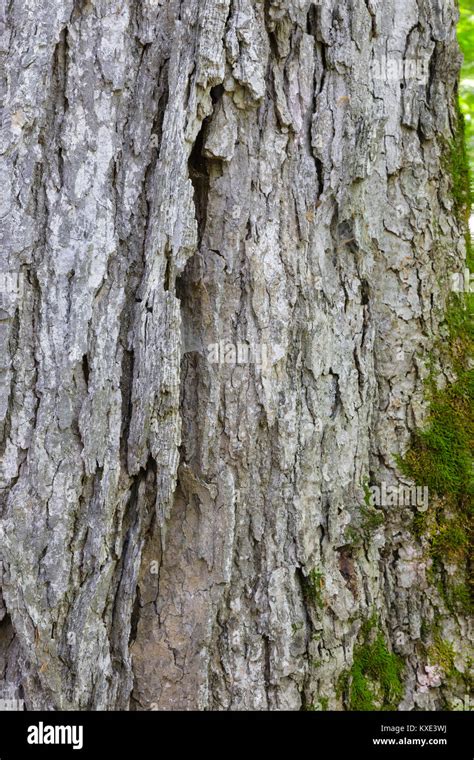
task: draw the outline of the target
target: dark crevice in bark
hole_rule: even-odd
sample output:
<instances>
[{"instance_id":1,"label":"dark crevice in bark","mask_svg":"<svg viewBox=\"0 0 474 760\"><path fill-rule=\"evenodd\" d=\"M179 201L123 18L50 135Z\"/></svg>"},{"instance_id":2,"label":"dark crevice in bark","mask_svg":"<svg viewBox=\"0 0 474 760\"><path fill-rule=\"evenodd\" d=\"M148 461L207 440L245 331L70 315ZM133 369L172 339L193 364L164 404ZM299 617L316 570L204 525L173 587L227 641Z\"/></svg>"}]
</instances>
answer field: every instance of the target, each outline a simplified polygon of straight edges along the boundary
<instances>
[{"instance_id":1,"label":"dark crevice in bark","mask_svg":"<svg viewBox=\"0 0 474 760\"><path fill-rule=\"evenodd\" d=\"M337 550L339 555L339 570L345 581L347 586L356 600L358 596L356 563L353 554L354 548L350 545L346 545L341 547Z\"/></svg>"},{"instance_id":2,"label":"dark crevice in bark","mask_svg":"<svg viewBox=\"0 0 474 760\"><path fill-rule=\"evenodd\" d=\"M318 13L320 16L320 11L319 7L315 3L311 3L308 10L306 18L306 34L313 36L316 40L316 34L318 26Z\"/></svg>"},{"instance_id":3,"label":"dark crevice in bark","mask_svg":"<svg viewBox=\"0 0 474 760\"><path fill-rule=\"evenodd\" d=\"M174 269L172 253L167 245L165 249L165 269L163 283L164 290L166 291L175 290L175 284ZM150 312L151 308L147 307Z\"/></svg>"},{"instance_id":4,"label":"dark crevice in bark","mask_svg":"<svg viewBox=\"0 0 474 760\"><path fill-rule=\"evenodd\" d=\"M88 387L89 381L89 365L87 353L83 355L82 363L82 367L85 385Z\"/></svg>"},{"instance_id":5,"label":"dark crevice in bark","mask_svg":"<svg viewBox=\"0 0 474 760\"><path fill-rule=\"evenodd\" d=\"M5 418L0 431L0 456L4 455L6 446L11 430L11 417L12 411L11 407L12 393L16 383L17 374L14 361L11 364L11 376L8 401ZM18 347L19 340L20 318L18 307L13 315L9 341L9 355L14 357Z\"/></svg>"},{"instance_id":6,"label":"dark crevice in bark","mask_svg":"<svg viewBox=\"0 0 474 760\"><path fill-rule=\"evenodd\" d=\"M325 83L326 73L328 69L328 66L326 54L326 44L320 40L319 45L319 49L321 57L322 65L322 72L319 90L319 95L323 91Z\"/></svg>"},{"instance_id":7,"label":"dark crevice in bark","mask_svg":"<svg viewBox=\"0 0 474 760\"><path fill-rule=\"evenodd\" d=\"M126 295L125 304L120 317L121 323L119 341L124 348L122 358L122 366L120 374L120 384L122 403L122 415L120 439L120 455L122 463L126 471L129 452L128 436L132 414L132 394L135 357L134 352L129 343L130 330L134 323L136 305L142 301L141 292L146 256L146 248L152 211L153 183L161 138L161 127L167 102L167 90L161 95L153 129L158 129L159 141L151 152L151 159L147 164L142 175L140 191L127 236L127 240L121 242L120 251L128 260L124 268L125 291ZM132 118L130 114L127 121L131 124ZM130 140L130 136L126 131L126 135ZM163 115L159 112L163 108Z\"/></svg>"},{"instance_id":8,"label":"dark crevice in bark","mask_svg":"<svg viewBox=\"0 0 474 760\"><path fill-rule=\"evenodd\" d=\"M369 305L370 299L370 289L368 284L366 280L362 280L361 283L361 304L364 306Z\"/></svg>"},{"instance_id":9,"label":"dark crevice in bark","mask_svg":"<svg viewBox=\"0 0 474 760\"><path fill-rule=\"evenodd\" d=\"M272 671L271 664L272 660L271 653L271 643L270 638L267 634L262 634L262 638L264 646L264 678L265 688L267 699L267 706L270 707L271 705L271 697L270 697L272 689L271 672Z\"/></svg>"},{"instance_id":10,"label":"dark crevice in bark","mask_svg":"<svg viewBox=\"0 0 474 760\"><path fill-rule=\"evenodd\" d=\"M208 199L210 179L210 159L204 155L203 149L207 126L212 118L212 114L204 118L199 132L196 138L188 160L188 166L189 176L193 186L194 192L194 201L198 235L198 246L200 247L204 235L206 224ZM211 98L217 98L218 94L215 92L217 88L211 89Z\"/></svg>"},{"instance_id":11,"label":"dark crevice in bark","mask_svg":"<svg viewBox=\"0 0 474 760\"><path fill-rule=\"evenodd\" d=\"M1 589L0 590L0 698L19 700L26 700L25 692L23 686L21 673L20 671L23 664L18 640L13 626L12 617L4 604ZM17 705L14 709L22 709L22 705Z\"/></svg>"},{"instance_id":12,"label":"dark crevice in bark","mask_svg":"<svg viewBox=\"0 0 474 760\"><path fill-rule=\"evenodd\" d=\"M114 572L114 578L110 595L112 602L109 616L111 652L116 670L122 669L130 646L136 638L141 605L137 577L134 570L136 548L148 531L153 520L156 497L156 479L157 467L155 459L150 455L146 464L133 479L122 525L122 549L120 558ZM125 642L123 635L124 621L129 628L124 629L127 633ZM129 694L120 697L128 702ZM133 600L129 597L133 593Z\"/></svg>"},{"instance_id":13,"label":"dark crevice in bark","mask_svg":"<svg viewBox=\"0 0 474 760\"><path fill-rule=\"evenodd\" d=\"M357 348L354 348L353 355L354 361L358 374L358 382L359 392L362 400L363 397L362 395L364 384L364 375Z\"/></svg>"},{"instance_id":14,"label":"dark crevice in bark","mask_svg":"<svg viewBox=\"0 0 474 760\"><path fill-rule=\"evenodd\" d=\"M270 13L271 0L264 0L264 12L265 26L267 33L271 52L271 56L275 62L279 59L278 45L275 33L275 23L272 19Z\"/></svg>"},{"instance_id":15,"label":"dark crevice in bark","mask_svg":"<svg viewBox=\"0 0 474 760\"><path fill-rule=\"evenodd\" d=\"M223 86L222 84L218 84L211 88L210 94L211 100L214 106L220 101L223 96L225 91Z\"/></svg>"},{"instance_id":16,"label":"dark crevice in bark","mask_svg":"<svg viewBox=\"0 0 474 760\"><path fill-rule=\"evenodd\" d=\"M333 398L332 403L332 408L330 414L331 419L334 419L342 405L341 397L341 393L339 379L339 375L330 369L328 374L332 377L333 383L332 394Z\"/></svg>"},{"instance_id":17,"label":"dark crevice in bark","mask_svg":"<svg viewBox=\"0 0 474 760\"><path fill-rule=\"evenodd\" d=\"M377 32L376 15L372 9L371 4L371 0L364 0L367 10L370 15L371 19L371 24L370 39L371 39L377 36Z\"/></svg>"},{"instance_id":18,"label":"dark crevice in bark","mask_svg":"<svg viewBox=\"0 0 474 760\"><path fill-rule=\"evenodd\" d=\"M122 365L120 379L120 387L122 403L122 417L120 437L121 458L124 465L126 465L128 453L128 449L127 444L130 422L132 414L132 393L134 366L134 352L129 350L124 350L122 357Z\"/></svg>"},{"instance_id":19,"label":"dark crevice in bark","mask_svg":"<svg viewBox=\"0 0 474 760\"><path fill-rule=\"evenodd\" d=\"M130 489L130 495L127 507L125 518L130 515L134 515L139 507L141 502L141 496L144 496L149 501L149 505L154 502L155 493L151 493L150 488L153 489L156 483L157 464L153 456L150 453L145 467L140 468L139 472L134 476L132 485ZM146 485L142 494L141 488L142 484Z\"/></svg>"},{"instance_id":20,"label":"dark crevice in bark","mask_svg":"<svg viewBox=\"0 0 474 760\"><path fill-rule=\"evenodd\" d=\"M431 98L432 91L436 80L439 66L438 55L438 47L436 43L432 54L430 58L428 70L428 81L426 87L426 91L428 96L427 101L428 106L430 106Z\"/></svg>"},{"instance_id":21,"label":"dark crevice in bark","mask_svg":"<svg viewBox=\"0 0 474 760\"><path fill-rule=\"evenodd\" d=\"M312 4L309 9L307 14L306 27L307 34L311 35L314 39L315 66L312 111L312 116L309 120L308 127L308 137L309 149L314 161L318 183L318 195L322 195L324 183L324 169L323 164L313 147L312 138L313 119L317 111L317 100L324 87L327 67L325 44L321 39L319 31L321 23L320 17L321 13L320 7ZM321 62L321 70L318 72L318 63Z\"/></svg>"},{"instance_id":22,"label":"dark crevice in bark","mask_svg":"<svg viewBox=\"0 0 474 760\"><path fill-rule=\"evenodd\" d=\"M64 183L64 162L63 147L60 134L62 124L68 106L68 102L66 92L67 87L68 65L68 31L66 26L61 32L60 37L53 54L52 77L52 81L54 89L54 129L56 141L57 169L61 188Z\"/></svg>"},{"instance_id":23,"label":"dark crevice in bark","mask_svg":"<svg viewBox=\"0 0 474 760\"><path fill-rule=\"evenodd\" d=\"M163 64L157 73L158 91L155 97L157 100L157 108L152 127L152 148L156 149L157 155L159 155L162 138L163 123L169 97L168 82L168 60L165 60Z\"/></svg>"},{"instance_id":24,"label":"dark crevice in bark","mask_svg":"<svg viewBox=\"0 0 474 760\"><path fill-rule=\"evenodd\" d=\"M179 464L185 463L193 467L196 472L200 472L200 454L202 439L202 434L198 427L197 420L201 407L201 392L202 380L206 372L204 361L196 347L196 350L191 350L182 356L181 369L180 410L182 410L183 424L181 443L179 450ZM194 313L194 318L199 320L199 315L201 311L201 302L198 294L193 287L188 285L187 292L189 298L185 300L182 308L183 320L190 322ZM183 414L185 410L194 410L194 414ZM179 474L178 476L177 488L179 485Z\"/></svg>"},{"instance_id":25,"label":"dark crevice in bark","mask_svg":"<svg viewBox=\"0 0 474 760\"><path fill-rule=\"evenodd\" d=\"M184 345L182 349L181 374L180 409L193 408L197 417L200 407L200 394L199 390L205 370L199 352L201 340L201 334L195 335L196 325L202 325L204 320L199 317L202 311L202 294L201 285L203 270L201 249L206 229L211 172L219 162L204 155L203 148L207 129L214 112L204 119L188 160L188 169L194 192L194 200L198 239L198 252L187 261L183 272L178 275L175 284L175 293L181 304L182 330L184 336ZM194 420L188 415L184 415L181 443L179 454L179 462L193 462L196 471L200 471L200 433L194 426ZM214 108L224 95L224 89L221 84L211 88L210 95ZM178 477L175 495L180 486ZM191 395L194 400L190 403Z\"/></svg>"},{"instance_id":26,"label":"dark crevice in bark","mask_svg":"<svg viewBox=\"0 0 474 760\"><path fill-rule=\"evenodd\" d=\"M140 614L140 609L141 605L140 598L140 592L138 588L137 589L136 596L134 602L132 610L130 631L129 640L129 646L131 646L136 639L137 635L137 631Z\"/></svg>"},{"instance_id":27,"label":"dark crevice in bark","mask_svg":"<svg viewBox=\"0 0 474 760\"><path fill-rule=\"evenodd\" d=\"M323 165L320 159L314 156L313 153L314 162L316 170L317 175L318 187L318 193L319 197L322 194L324 185L324 176Z\"/></svg>"}]
</instances>

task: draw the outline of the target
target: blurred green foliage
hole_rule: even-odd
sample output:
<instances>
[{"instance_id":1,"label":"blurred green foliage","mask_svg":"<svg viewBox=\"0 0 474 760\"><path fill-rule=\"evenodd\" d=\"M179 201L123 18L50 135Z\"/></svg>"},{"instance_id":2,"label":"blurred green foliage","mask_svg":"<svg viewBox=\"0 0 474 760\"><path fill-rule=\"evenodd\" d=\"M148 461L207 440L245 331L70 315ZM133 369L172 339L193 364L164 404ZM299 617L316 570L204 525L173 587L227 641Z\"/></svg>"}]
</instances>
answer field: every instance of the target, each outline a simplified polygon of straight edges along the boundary
<instances>
[{"instance_id":1,"label":"blurred green foliage","mask_svg":"<svg viewBox=\"0 0 474 760\"><path fill-rule=\"evenodd\" d=\"M458 38L464 57L464 61L461 72L459 96L460 106L465 118L465 137L471 171L471 187L474 180L474 0L460 0L459 4L460 18L458 26Z\"/></svg>"}]
</instances>

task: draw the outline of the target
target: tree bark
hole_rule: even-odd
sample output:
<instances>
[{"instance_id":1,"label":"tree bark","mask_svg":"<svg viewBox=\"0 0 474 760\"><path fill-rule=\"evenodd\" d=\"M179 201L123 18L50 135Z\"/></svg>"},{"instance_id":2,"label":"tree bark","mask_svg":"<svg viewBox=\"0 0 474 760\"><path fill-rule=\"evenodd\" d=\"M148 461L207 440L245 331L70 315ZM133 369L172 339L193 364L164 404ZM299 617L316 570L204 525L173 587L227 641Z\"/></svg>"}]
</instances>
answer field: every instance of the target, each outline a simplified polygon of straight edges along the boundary
<instances>
[{"instance_id":1,"label":"tree bark","mask_svg":"<svg viewBox=\"0 0 474 760\"><path fill-rule=\"evenodd\" d=\"M456 130L455 96L460 59L455 34L455 0L193 0L9 0L2 9L2 183L3 277L1 422L2 450L0 675L34 709L347 709L350 705L340 680L351 669L363 622L376 616L388 648L404 662L402 707L437 709L464 695L443 679L437 688L423 686L426 661L420 649L424 625L436 619L453 647L459 672L467 669L468 619L449 610L428 573L422 547L409 528L413 507L385 507L382 524L358 541L365 483L405 483L396 463L426 415L424 359L439 335L452 271L463 269L464 243L443 164L443 146ZM260 348L267 361L210 361L210 349L221 341ZM426 79L380 75L383 58L429 62Z\"/></svg>"}]
</instances>

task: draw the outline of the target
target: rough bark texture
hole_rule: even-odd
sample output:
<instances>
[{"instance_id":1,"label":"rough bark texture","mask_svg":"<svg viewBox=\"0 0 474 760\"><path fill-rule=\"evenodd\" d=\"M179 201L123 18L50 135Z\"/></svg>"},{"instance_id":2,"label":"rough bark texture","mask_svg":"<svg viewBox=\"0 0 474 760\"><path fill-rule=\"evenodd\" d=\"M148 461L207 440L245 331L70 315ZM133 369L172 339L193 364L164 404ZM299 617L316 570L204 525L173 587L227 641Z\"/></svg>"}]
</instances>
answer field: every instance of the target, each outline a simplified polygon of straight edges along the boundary
<instances>
[{"instance_id":1,"label":"rough bark texture","mask_svg":"<svg viewBox=\"0 0 474 760\"><path fill-rule=\"evenodd\" d=\"M460 673L467 668L468 620L449 611L427 574L422 549L409 530L413 508L387 507L382 525L360 544L348 540L347 528L361 526L362 481L400 483L396 462L426 413L423 385L426 355L436 338L449 290L449 272L462 269L463 243L442 161L443 145L455 128L455 94L459 63L453 0L103 0L4 0L0 10L3 102L1 144L3 311L1 315L1 419L2 451L0 676L23 696L29 709L298 709L311 706L349 707L337 682L351 668L361 626L375 612L388 645L404 660L402 707L440 708L459 695L453 687L420 688L426 663L420 649L423 624L438 619L442 636L451 641ZM268 346L267 364L210 364L207 346L224 339ZM374 74L373 61L384 56L430 60L427 82L382 79Z\"/></svg>"}]
</instances>

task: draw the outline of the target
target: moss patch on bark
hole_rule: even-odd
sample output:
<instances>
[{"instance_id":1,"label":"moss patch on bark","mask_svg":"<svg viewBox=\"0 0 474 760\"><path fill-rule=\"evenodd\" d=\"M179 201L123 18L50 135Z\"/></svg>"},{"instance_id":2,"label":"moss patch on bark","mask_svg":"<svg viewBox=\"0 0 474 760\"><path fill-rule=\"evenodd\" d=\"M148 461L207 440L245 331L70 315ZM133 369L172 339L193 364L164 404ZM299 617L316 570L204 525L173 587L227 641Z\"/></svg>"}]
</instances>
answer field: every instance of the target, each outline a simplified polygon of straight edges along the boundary
<instances>
[{"instance_id":1,"label":"moss patch on bark","mask_svg":"<svg viewBox=\"0 0 474 760\"><path fill-rule=\"evenodd\" d=\"M403 660L397 655L389 650L383 631L374 615L369 620L365 621L360 630L359 641L354 650L352 668L341 675L339 693L345 695L349 710L360 711L387 710L395 710L402 698L404 690L402 680L402 675L404 668Z\"/></svg>"},{"instance_id":2,"label":"moss patch on bark","mask_svg":"<svg viewBox=\"0 0 474 760\"><path fill-rule=\"evenodd\" d=\"M430 407L426 426L414 436L411 448L399 462L402 472L416 482L428 486L430 494L430 510L415 516L413 525L416 535L427 542L433 565L434 579L449 609L453 611L472 611L474 577L472 565L473 532L472 528L474 484L473 471L474 429L474 352L473 293L451 294L441 331L441 337L434 348L427 388ZM450 174L456 219L466 231L467 267L472 268L472 250L468 224L471 208L470 176L464 137L464 119L459 111L455 136L445 153L445 165Z\"/></svg>"}]
</instances>

